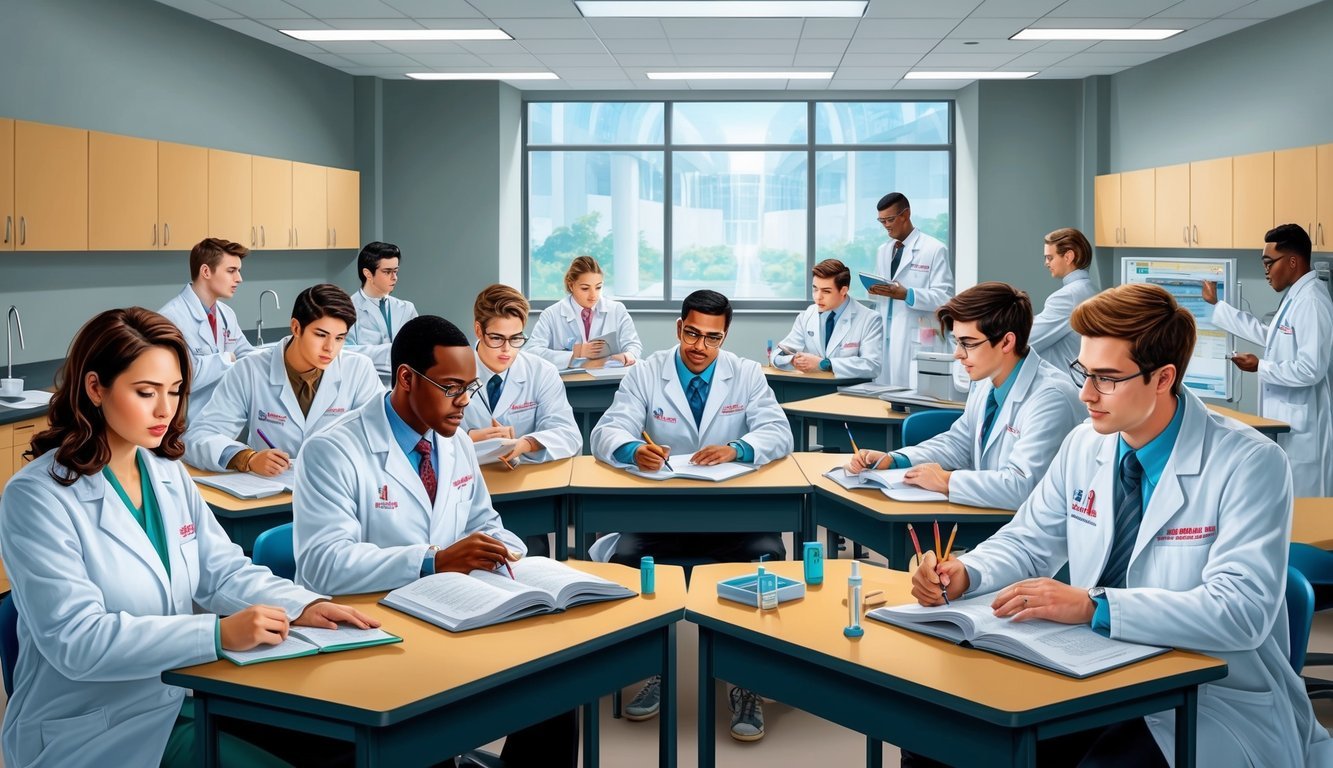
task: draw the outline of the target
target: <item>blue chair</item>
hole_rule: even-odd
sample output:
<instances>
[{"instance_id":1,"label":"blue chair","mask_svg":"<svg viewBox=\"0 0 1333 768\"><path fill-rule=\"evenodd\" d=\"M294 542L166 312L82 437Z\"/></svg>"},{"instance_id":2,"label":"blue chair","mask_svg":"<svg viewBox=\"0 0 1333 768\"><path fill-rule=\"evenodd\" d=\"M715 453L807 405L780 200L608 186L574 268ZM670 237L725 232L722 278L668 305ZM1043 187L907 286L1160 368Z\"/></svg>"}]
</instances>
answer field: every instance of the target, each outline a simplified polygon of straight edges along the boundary
<instances>
[{"instance_id":1,"label":"blue chair","mask_svg":"<svg viewBox=\"0 0 1333 768\"><path fill-rule=\"evenodd\" d=\"M907 416L902 425L902 440L904 446L913 446L948 430L957 419L964 413L960 410L937 409L914 412Z\"/></svg>"},{"instance_id":2,"label":"blue chair","mask_svg":"<svg viewBox=\"0 0 1333 768\"><path fill-rule=\"evenodd\" d=\"M1299 569L1289 565L1287 571L1287 580L1285 598L1288 613L1289 635L1289 660L1295 672L1300 676L1305 666L1308 642L1315 611L1315 595L1314 588Z\"/></svg>"},{"instance_id":3,"label":"blue chair","mask_svg":"<svg viewBox=\"0 0 1333 768\"><path fill-rule=\"evenodd\" d=\"M1309 601L1309 617L1306 621L1305 635L1298 637L1295 631L1295 617L1288 617L1293 626L1292 638L1293 660L1299 639L1301 654L1301 664L1297 669L1298 675L1305 666L1333 666L1333 653L1308 653L1306 649L1309 631L1315 612L1333 608L1333 553L1311 545L1300 543L1292 543L1289 548L1289 570L1297 573L1310 590ZM1333 681L1310 677L1303 677L1308 695L1312 698L1333 698ZM1288 611L1293 611L1291 599L1291 576L1289 572L1288 583Z\"/></svg>"},{"instance_id":4,"label":"blue chair","mask_svg":"<svg viewBox=\"0 0 1333 768\"><path fill-rule=\"evenodd\" d=\"M277 576L288 579L294 579L296 571L293 540L293 523L286 523L262 532L254 541L252 560L255 564L267 567Z\"/></svg>"},{"instance_id":5,"label":"blue chair","mask_svg":"<svg viewBox=\"0 0 1333 768\"><path fill-rule=\"evenodd\" d=\"M3 685L6 696L11 695L13 688L13 678L19 651L17 632L18 613L12 592L0 601L0 669L3 673Z\"/></svg>"}]
</instances>

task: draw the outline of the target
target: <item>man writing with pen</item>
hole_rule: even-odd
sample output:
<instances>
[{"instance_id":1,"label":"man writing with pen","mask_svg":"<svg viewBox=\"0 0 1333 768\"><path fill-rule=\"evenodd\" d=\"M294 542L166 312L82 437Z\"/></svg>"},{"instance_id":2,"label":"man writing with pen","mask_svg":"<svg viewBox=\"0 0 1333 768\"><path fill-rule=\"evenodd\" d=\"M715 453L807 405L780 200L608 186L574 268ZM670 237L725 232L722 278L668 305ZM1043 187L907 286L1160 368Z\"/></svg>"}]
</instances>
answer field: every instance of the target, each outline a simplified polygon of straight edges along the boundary
<instances>
[{"instance_id":1,"label":"man writing with pen","mask_svg":"<svg viewBox=\"0 0 1333 768\"><path fill-rule=\"evenodd\" d=\"M305 444L297 470L293 499L294 539L298 584L320 585L332 595L392 590L437 572L503 568L527 550L518 536L505 528L485 486L472 443L462 428L465 413L482 394L474 351L461 330L443 318L425 314L402 325L392 344L390 358L394 373L393 390L352 413ZM502 756L507 766L574 766L577 749L577 719L572 711L510 735Z\"/></svg>"}]
</instances>

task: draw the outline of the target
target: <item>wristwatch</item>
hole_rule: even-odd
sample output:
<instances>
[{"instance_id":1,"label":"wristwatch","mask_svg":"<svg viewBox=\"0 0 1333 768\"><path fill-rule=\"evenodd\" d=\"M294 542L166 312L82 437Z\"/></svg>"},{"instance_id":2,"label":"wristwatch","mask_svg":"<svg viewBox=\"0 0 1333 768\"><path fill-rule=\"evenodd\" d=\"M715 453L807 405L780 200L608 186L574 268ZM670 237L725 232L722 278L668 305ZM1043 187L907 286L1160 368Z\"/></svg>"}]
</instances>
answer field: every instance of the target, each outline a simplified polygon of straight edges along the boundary
<instances>
[{"instance_id":1,"label":"wristwatch","mask_svg":"<svg viewBox=\"0 0 1333 768\"><path fill-rule=\"evenodd\" d=\"M1104 599L1106 590L1105 587L1099 586L1095 586L1087 590L1089 598L1095 603L1100 599Z\"/></svg>"}]
</instances>

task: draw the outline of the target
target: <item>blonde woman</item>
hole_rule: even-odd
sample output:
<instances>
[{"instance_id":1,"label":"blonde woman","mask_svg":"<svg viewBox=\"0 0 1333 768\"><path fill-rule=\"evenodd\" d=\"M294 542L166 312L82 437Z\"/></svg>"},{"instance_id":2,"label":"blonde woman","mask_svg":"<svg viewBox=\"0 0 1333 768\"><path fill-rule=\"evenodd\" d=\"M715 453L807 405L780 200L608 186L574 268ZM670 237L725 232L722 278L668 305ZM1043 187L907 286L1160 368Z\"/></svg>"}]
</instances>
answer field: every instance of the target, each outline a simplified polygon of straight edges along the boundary
<instances>
[{"instance_id":1,"label":"blonde woman","mask_svg":"<svg viewBox=\"0 0 1333 768\"><path fill-rule=\"evenodd\" d=\"M579 256L572 261L565 277L566 297L542 312L533 329L529 344L529 352L552 363L559 369L603 365L607 359L629 366L641 357L643 348L633 322L624 304L603 296L604 274L598 262L590 256ZM611 335L610 347L600 338Z\"/></svg>"}]
</instances>

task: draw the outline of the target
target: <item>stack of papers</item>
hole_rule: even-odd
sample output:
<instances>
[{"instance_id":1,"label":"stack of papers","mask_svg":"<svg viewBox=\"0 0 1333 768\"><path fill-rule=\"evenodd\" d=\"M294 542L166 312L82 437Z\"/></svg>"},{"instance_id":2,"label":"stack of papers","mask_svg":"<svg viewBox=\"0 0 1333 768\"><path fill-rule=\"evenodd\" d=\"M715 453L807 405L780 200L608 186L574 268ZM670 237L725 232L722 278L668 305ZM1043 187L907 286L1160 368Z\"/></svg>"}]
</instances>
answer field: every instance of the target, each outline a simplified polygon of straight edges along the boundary
<instances>
[{"instance_id":1,"label":"stack of papers","mask_svg":"<svg viewBox=\"0 0 1333 768\"><path fill-rule=\"evenodd\" d=\"M644 478L656 480L667 480L675 478L703 480L721 482L756 470L756 466L734 462L726 462L715 465L691 465L686 457L677 457L673 471L664 468L655 472L645 472L632 465L626 468L630 473Z\"/></svg>"},{"instance_id":2,"label":"stack of papers","mask_svg":"<svg viewBox=\"0 0 1333 768\"><path fill-rule=\"evenodd\" d=\"M584 372L596 378L603 379L623 378L629 371L631 367L621 366L604 367L584 369Z\"/></svg>"},{"instance_id":3,"label":"stack of papers","mask_svg":"<svg viewBox=\"0 0 1333 768\"><path fill-rule=\"evenodd\" d=\"M0 396L0 406L18 410L24 410L49 405L53 392L41 390L25 390L16 395L8 396Z\"/></svg>"},{"instance_id":4,"label":"stack of papers","mask_svg":"<svg viewBox=\"0 0 1333 768\"><path fill-rule=\"evenodd\" d=\"M219 489L239 499L256 499L269 497L293 491L295 479L295 464L293 463L287 470L273 477L264 477L246 472L235 472L223 474L195 477L195 483Z\"/></svg>"},{"instance_id":5,"label":"stack of papers","mask_svg":"<svg viewBox=\"0 0 1333 768\"><path fill-rule=\"evenodd\" d=\"M878 398L889 393L906 391L905 387L880 384L872 382L866 382L864 383L838 387L838 392L849 395L861 397Z\"/></svg>"},{"instance_id":6,"label":"stack of papers","mask_svg":"<svg viewBox=\"0 0 1333 768\"><path fill-rule=\"evenodd\" d=\"M878 395L879 399L892 403L901 403L960 409L966 404L961 401L944 400L924 394L912 389L901 389L897 391Z\"/></svg>"},{"instance_id":7,"label":"stack of papers","mask_svg":"<svg viewBox=\"0 0 1333 768\"><path fill-rule=\"evenodd\" d=\"M938 492L926 490L906 483L904 479L907 469L866 470L856 475L848 474L841 466L823 474L845 488L851 490L862 488L878 488L884 495L893 500L907 502L948 501L947 495Z\"/></svg>"},{"instance_id":8,"label":"stack of papers","mask_svg":"<svg viewBox=\"0 0 1333 768\"><path fill-rule=\"evenodd\" d=\"M510 452L513 446L517 444L518 439L502 438L492 438L474 443L474 450L479 464L496 463L500 461L500 457Z\"/></svg>"}]
</instances>

